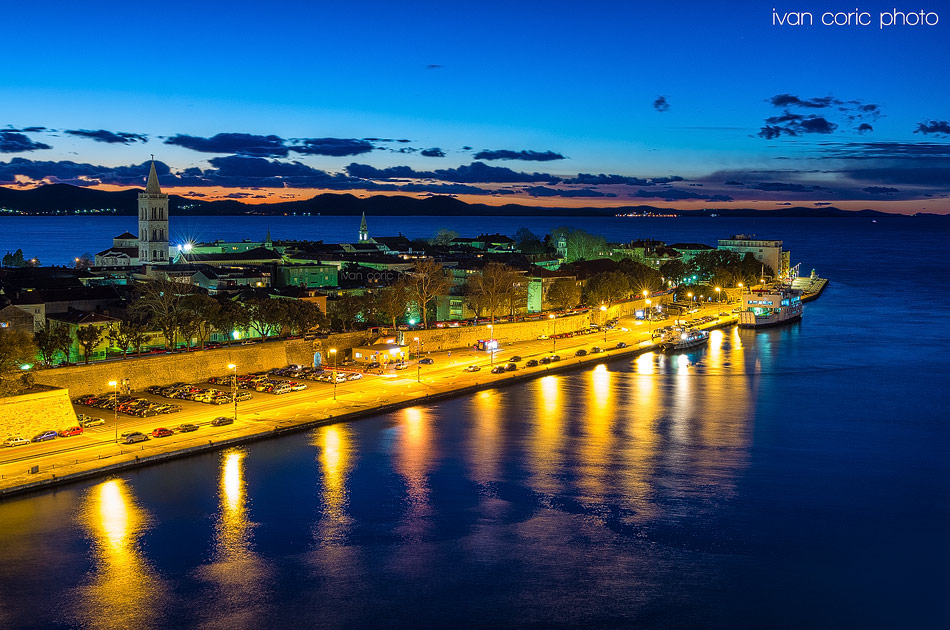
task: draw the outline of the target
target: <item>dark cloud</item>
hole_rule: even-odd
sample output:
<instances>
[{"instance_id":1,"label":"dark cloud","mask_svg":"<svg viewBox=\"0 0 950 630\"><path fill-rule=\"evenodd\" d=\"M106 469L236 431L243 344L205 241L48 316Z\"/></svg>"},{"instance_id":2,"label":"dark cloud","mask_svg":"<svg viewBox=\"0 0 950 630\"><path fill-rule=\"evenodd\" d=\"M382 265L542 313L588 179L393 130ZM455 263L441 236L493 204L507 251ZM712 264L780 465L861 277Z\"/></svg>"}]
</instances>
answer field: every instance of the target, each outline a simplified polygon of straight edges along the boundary
<instances>
[{"instance_id":1,"label":"dark cloud","mask_svg":"<svg viewBox=\"0 0 950 630\"><path fill-rule=\"evenodd\" d=\"M252 193L242 192L233 192L224 196L225 198L234 199L240 199L256 197Z\"/></svg>"},{"instance_id":2,"label":"dark cloud","mask_svg":"<svg viewBox=\"0 0 950 630\"><path fill-rule=\"evenodd\" d=\"M743 186L744 184L745 183L739 181L733 180L729 180L724 182L724 185L735 186Z\"/></svg>"},{"instance_id":3,"label":"dark cloud","mask_svg":"<svg viewBox=\"0 0 950 630\"><path fill-rule=\"evenodd\" d=\"M794 205L790 202L781 202L776 204L776 205L783 206L789 206Z\"/></svg>"},{"instance_id":4,"label":"dark cloud","mask_svg":"<svg viewBox=\"0 0 950 630\"><path fill-rule=\"evenodd\" d=\"M297 140L303 144L290 146L289 150L302 154L309 155L344 156L358 155L372 151L374 147L369 140L330 138L311 138Z\"/></svg>"},{"instance_id":5,"label":"dark cloud","mask_svg":"<svg viewBox=\"0 0 950 630\"><path fill-rule=\"evenodd\" d=\"M474 149L470 146L466 145L461 148L462 151L470 151Z\"/></svg>"},{"instance_id":6,"label":"dark cloud","mask_svg":"<svg viewBox=\"0 0 950 630\"><path fill-rule=\"evenodd\" d=\"M199 152L229 154L262 157L284 157L289 153L282 138L274 135L265 136L241 133L220 133L210 138L197 137L183 134L179 134L165 140L165 144L180 146Z\"/></svg>"},{"instance_id":7,"label":"dark cloud","mask_svg":"<svg viewBox=\"0 0 950 630\"><path fill-rule=\"evenodd\" d=\"M463 184L422 184L410 183L396 188L396 190L403 192L426 192L438 194L449 195L467 194L470 195L492 195L494 191Z\"/></svg>"},{"instance_id":8,"label":"dark cloud","mask_svg":"<svg viewBox=\"0 0 950 630\"><path fill-rule=\"evenodd\" d=\"M931 134L936 135L939 137L945 137L950 136L950 121L942 121L930 120L932 121L919 123L914 133L919 133L927 135Z\"/></svg>"},{"instance_id":9,"label":"dark cloud","mask_svg":"<svg viewBox=\"0 0 950 630\"><path fill-rule=\"evenodd\" d=\"M817 207L834 205L830 202L814 202L813 206Z\"/></svg>"},{"instance_id":10,"label":"dark cloud","mask_svg":"<svg viewBox=\"0 0 950 630\"><path fill-rule=\"evenodd\" d=\"M182 196L201 198L207 197L206 193L202 193L194 191L190 191L182 194L184 195Z\"/></svg>"},{"instance_id":11,"label":"dark cloud","mask_svg":"<svg viewBox=\"0 0 950 630\"><path fill-rule=\"evenodd\" d=\"M11 126L7 126L9 127L0 130L0 132L29 133L35 133L49 131L46 127L40 126L34 126L19 128L14 128Z\"/></svg>"},{"instance_id":12,"label":"dark cloud","mask_svg":"<svg viewBox=\"0 0 950 630\"><path fill-rule=\"evenodd\" d=\"M660 95L654 101L652 105L655 110L661 112L667 111L671 107L665 96Z\"/></svg>"},{"instance_id":13,"label":"dark cloud","mask_svg":"<svg viewBox=\"0 0 950 630\"><path fill-rule=\"evenodd\" d=\"M839 123L856 124L855 131L863 134L874 130L865 120L878 120L882 113L879 106L857 100L845 101L832 97L801 98L791 94L780 94L770 98L769 102L774 106L784 108L783 114L766 118L765 123L757 135L762 138L771 140L784 136L798 136L811 133L826 134L832 133L839 127ZM795 109L827 109L827 113L823 116L799 114L790 110Z\"/></svg>"},{"instance_id":14,"label":"dark cloud","mask_svg":"<svg viewBox=\"0 0 950 630\"><path fill-rule=\"evenodd\" d=\"M518 172L505 167L493 167L480 162L474 163L451 169L439 169L431 171L417 171L407 166L398 166L381 169L365 164L351 163L345 169L351 177L379 180L404 179L434 179L459 183L514 183L541 182L556 183L560 180L551 174Z\"/></svg>"},{"instance_id":15,"label":"dark cloud","mask_svg":"<svg viewBox=\"0 0 950 630\"><path fill-rule=\"evenodd\" d=\"M865 192L873 194L885 194L901 192L897 188L876 186L875 186L871 186L861 189Z\"/></svg>"},{"instance_id":16,"label":"dark cloud","mask_svg":"<svg viewBox=\"0 0 950 630\"><path fill-rule=\"evenodd\" d=\"M425 66L427 70L434 70L443 68L444 67L440 64L428 64Z\"/></svg>"},{"instance_id":17,"label":"dark cloud","mask_svg":"<svg viewBox=\"0 0 950 630\"><path fill-rule=\"evenodd\" d=\"M411 147L403 147L396 149L390 149L391 152L395 153L410 154L419 151L419 149Z\"/></svg>"},{"instance_id":18,"label":"dark cloud","mask_svg":"<svg viewBox=\"0 0 950 630\"><path fill-rule=\"evenodd\" d=\"M65 130L64 133L74 136L88 138L98 142L113 144L131 144L137 142L146 142L148 138L143 134L139 134L124 132L113 132L100 129L98 130Z\"/></svg>"},{"instance_id":19,"label":"dark cloud","mask_svg":"<svg viewBox=\"0 0 950 630\"><path fill-rule=\"evenodd\" d=\"M823 189L818 186L810 186L794 183L772 182L758 182L760 183L746 185L745 188L754 190L758 190L772 192L811 192Z\"/></svg>"},{"instance_id":20,"label":"dark cloud","mask_svg":"<svg viewBox=\"0 0 950 630\"><path fill-rule=\"evenodd\" d=\"M857 132L862 134L874 131L873 130L873 126L867 123L861 123L857 128Z\"/></svg>"},{"instance_id":21,"label":"dark cloud","mask_svg":"<svg viewBox=\"0 0 950 630\"><path fill-rule=\"evenodd\" d=\"M443 150L437 147L432 148L424 149L420 151L420 155L427 157L445 157L445 154Z\"/></svg>"},{"instance_id":22,"label":"dark cloud","mask_svg":"<svg viewBox=\"0 0 950 630\"><path fill-rule=\"evenodd\" d=\"M821 149L822 157L826 159L896 160L903 161L910 159L944 160L950 157L950 143L938 143L930 142L910 143L888 142L854 142L850 143L828 143L823 145Z\"/></svg>"},{"instance_id":23,"label":"dark cloud","mask_svg":"<svg viewBox=\"0 0 950 630\"><path fill-rule=\"evenodd\" d=\"M779 117L788 121L783 124L768 124L762 127L757 136L767 139L774 139L783 135L796 137L805 134L831 134L839 125L820 116L802 116L790 115Z\"/></svg>"},{"instance_id":24,"label":"dark cloud","mask_svg":"<svg viewBox=\"0 0 950 630\"><path fill-rule=\"evenodd\" d=\"M560 160L567 159L562 154L551 151L540 152L529 150L516 151L504 149L502 150L482 150L475 154L474 158L486 160L490 161L495 160L512 160L535 161L545 161Z\"/></svg>"},{"instance_id":25,"label":"dark cloud","mask_svg":"<svg viewBox=\"0 0 950 630\"><path fill-rule=\"evenodd\" d=\"M595 185L620 185L643 186L650 186L660 184L665 184L678 181L683 181L684 177L674 176L647 179L613 174L594 174L580 173L574 178L564 179L562 183L566 184Z\"/></svg>"},{"instance_id":26,"label":"dark cloud","mask_svg":"<svg viewBox=\"0 0 950 630\"><path fill-rule=\"evenodd\" d=\"M563 197L567 198L578 197L615 197L618 195L611 193L606 193L589 188L581 189L568 189L570 190L550 188L545 186L535 186L525 188L526 192L535 197Z\"/></svg>"},{"instance_id":27,"label":"dark cloud","mask_svg":"<svg viewBox=\"0 0 950 630\"><path fill-rule=\"evenodd\" d=\"M928 166L929 162L923 161L908 161L907 165L898 167L888 166L855 169L840 171L840 173L854 180L864 182L872 182L876 184L885 184L911 186L950 187L950 164L941 161L940 166L936 165ZM920 165L914 166L914 162L919 162Z\"/></svg>"},{"instance_id":28,"label":"dark cloud","mask_svg":"<svg viewBox=\"0 0 950 630\"><path fill-rule=\"evenodd\" d=\"M733 201L732 197L725 195L715 195L701 194L696 192L670 188L670 189L651 191L639 190L631 197L642 198L656 198L668 201L688 200L692 199L710 201L708 202L721 201Z\"/></svg>"},{"instance_id":29,"label":"dark cloud","mask_svg":"<svg viewBox=\"0 0 950 630\"><path fill-rule=\"evenodd\" d=\"M38 150L52 149L52 147L44 143L34 141L22 133L4 130L0 132L0 153L11 153L28 152Z\"/></svg>"},{"instance_id":30,"label":"dark cloud","mask_svg":"<svg viewBox=\"0 0 950 630\"><path fill-rule=\"evenodd\" d=\"M8 163L0 162L0 184L14 183L16 174L38 181L47 181L51 183L68 183L79 186L88 186L102 183L120 186L137 186L144 187L150 163L147 161L137 165L111 167L66 161L36 161L23 158L14 158ZM171 175L168 166L161 162L156 161L156 170L163 185L169 184L178 177ZM196 181L194 185L206 185L201 181Z\"/></svg>"},{"instance_id":31,"label":"dark cloud","mask_svg":"<svg viewBox=\"0 0 950 630\"><path fill-rule=\"evenodd\" d=\"M806 108L826 108L835 105L840 105L844 103L831 97L822 97L807 99L802 99L796 96L789 94L779 94L769 99L772 104L777 107L786 107L790 106Z\"/></svg>"}]
</instances>

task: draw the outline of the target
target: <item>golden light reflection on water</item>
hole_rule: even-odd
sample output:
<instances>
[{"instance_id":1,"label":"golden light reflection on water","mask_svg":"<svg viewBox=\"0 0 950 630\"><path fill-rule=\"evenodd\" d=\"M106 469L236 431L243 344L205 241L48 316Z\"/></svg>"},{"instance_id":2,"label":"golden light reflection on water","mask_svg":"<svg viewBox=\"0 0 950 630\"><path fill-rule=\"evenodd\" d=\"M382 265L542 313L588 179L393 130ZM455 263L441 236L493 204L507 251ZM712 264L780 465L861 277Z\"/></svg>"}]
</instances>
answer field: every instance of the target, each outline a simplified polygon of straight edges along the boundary
<instances>
[{"instance_id":1,"label":"golden light reflection on water","mask_svg":"<svg viewBox=\"0 0 950 630\"><path fill-rule=\"evenodd\" d=\"M322 518L318 527L317 536L321 543L326 545L343 543L352 523L351 517L347 513L348 496L347 477L352 464L351 429L344 424L336 424L318 428L314 434L314 442L319 448L319 460L323 479L321 500Z\"/></svg>"},{"instance_id":2,"label":"golden light reflection on water","mask_svg":"<svg viewBox=\"0 0 950 630\"><path fill-rule=\"evenodd\" d=\"M224 454L222 459L219 496L220 496L220 511L218 527L219 541L218 555L232 555L247 552L250 525L247 518L246 497L246 487L243 462L245 455L243 451L231 451Z\"/></svg>"},{"instance_id":3,"label":"golden light reflection on water","mask_svg":"<svg viewBox=\"0 0 950 630\"><path fill-rule=\"evenodd\" d=\"M554 492L560 485L560 481L554 477L560 472L564 456L563 449L566 427L565 422L566 404L562 390L566 379L561 376L548 375L532 383L536 399L534 405L538 412L537 418L533 425L533 431L527 448L529 464L535 477L534 486L541 491Z\"/></svg>"},{"instance_id":4,"label":"golden light reflection on water","mask_svg":"<svg viewBox=\"0 0 950 630\"><path fill-rule=\"evenodd\" d=\"M484 484L496 480L499 473L499 450L501 442L504 438L502 431L501 415L499 409L499 392L495 390L481 391L473 397L474 413L474 427L471 453L473 476L477 482Z\"/></svg>"},{"instance_id":5,"label":"golden light reflection on water","mask_svg":"<svg viewBox=\"0 0 950 630\"><path fill-rule=\"evenodd\" d=\"M396 446L394 463L397 471L405 479L407 487L406 492L409 506L404 533L411 535L422 533L427 526L420 520L429 515L431 511L428 475L434 455L432 451L429 409L421 407L410 407L402 410L400 420L400 430Z\"/></svg>"},{"instance_id":6,"label":"golden light reflection on water","mask_svg":"<svg viewBox=\"0 0 950 630\"><path fill-rule=\"evenodd\" d=\"M88 536L92 539L92 551L95 562L95 569L88 584L80 587L79 601L69 603L70 607L74 606L83 627L94 628L146 628L155 626L161 614L165 588L139 549L139 541L148 524L147 514L136 504L127 485L123 480L113 479L93 487L85 496L81 509L81 523Z\"/></svg>"},{"instance_id":7,"label":"golden light reflection on water","mask_svg":"<svg viewBox=\"0 0 950 630\"><path fill-rule=\"evenodd\" d=\"M612 451L612 423L620 404L613 390L613 376L605 364L599 364L589 374L588 393L581 425L583 437L578 449L581 459L578 484L588 494L599 495L603 493L614 455Z\"/></svg>"}]
</instances>

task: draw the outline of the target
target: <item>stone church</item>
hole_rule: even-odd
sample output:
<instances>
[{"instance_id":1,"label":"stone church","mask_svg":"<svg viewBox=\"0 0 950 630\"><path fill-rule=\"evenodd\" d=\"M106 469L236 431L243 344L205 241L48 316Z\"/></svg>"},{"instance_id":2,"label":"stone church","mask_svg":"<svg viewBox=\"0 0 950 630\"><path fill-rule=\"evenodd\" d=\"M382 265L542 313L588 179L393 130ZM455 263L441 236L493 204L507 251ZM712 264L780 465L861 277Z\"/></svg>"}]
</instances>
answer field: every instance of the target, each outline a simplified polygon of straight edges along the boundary
<instances>
[{"instance_id":1,"label":"stone church","mask_svg":"<svg viewBox=\"0 0 950 630\"><path fill-rule=\"evenodd\" d=\"M126 232L114 238L112 247L95 255L95 265L103 267L126 267L144 264L160 265L169 264L168 206L168 195L161 192L154 160L152 160L145 190L138 195L138 237L130 233Z\"/></svg>"}]
</instances>

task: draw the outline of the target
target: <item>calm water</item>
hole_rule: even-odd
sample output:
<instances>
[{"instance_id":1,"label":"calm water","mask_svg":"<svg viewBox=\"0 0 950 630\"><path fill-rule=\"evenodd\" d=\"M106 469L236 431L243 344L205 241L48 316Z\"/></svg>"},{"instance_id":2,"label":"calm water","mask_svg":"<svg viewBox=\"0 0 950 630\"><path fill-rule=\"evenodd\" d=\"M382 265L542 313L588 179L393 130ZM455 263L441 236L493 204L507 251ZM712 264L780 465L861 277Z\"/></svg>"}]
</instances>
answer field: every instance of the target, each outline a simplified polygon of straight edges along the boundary
<instances>
[{"instance_id":1,"label":"calm water","mask_svg":"<svg viewBox=\"0 0 950 630\"><path fill-rule=\"evenodd\" d=\"M715 334L708 348L669 357L651 354L457 399L169 464L0 504L0 628L325 627L715 627L947 627L950 505L950 404L943 254L950 232L943 222L783 221L587 221L585 228L619 239L637 236L710 242L737 230L784 238L794 258L832 278L832 286L797 325L765 332L726 330ZM431 234L432 219L393 220L393 232ZM276 239L293 219L285 223L256 219L260 232L268 223ZM64 219L44 219L50 243ZM542 232L544 223L511 218L512 231L523 224ZM444 224L465 234L473 219Z\"/></svg>"}]
</instances>

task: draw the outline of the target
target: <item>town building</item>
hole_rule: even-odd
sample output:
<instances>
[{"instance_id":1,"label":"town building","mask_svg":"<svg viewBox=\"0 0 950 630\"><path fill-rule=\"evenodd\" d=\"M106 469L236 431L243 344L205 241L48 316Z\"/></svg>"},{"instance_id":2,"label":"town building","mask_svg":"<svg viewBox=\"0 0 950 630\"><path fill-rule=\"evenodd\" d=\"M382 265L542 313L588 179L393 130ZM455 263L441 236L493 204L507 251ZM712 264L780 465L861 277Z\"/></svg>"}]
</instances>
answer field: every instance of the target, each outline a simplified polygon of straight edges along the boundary
<instances>
[{"instance_id":1,"label":"town building","mask_svg":"<svg viewBox=\"0 0 950 630\"><path fill-rule=\"evenodd\" d=\"M717 249L735 252L743 256L749 252L760 262L769 268L765 270L765 275L770 275L777 278L785 278L789 275L790 261L790 252L783 250L783 241L779 240L756 239L754 235L737 234L728 239L719 239Z\"/></svg>"},{"instance_id":2,"label":"town building","mask_svg":"<svg viewBox=\"0 0 950 630\"><path fill-rule=\"evenodd\" d=\"M138 225L139 229L138 248L138 263L169 264L168 207L168 195L161 192L155 165L153 160L150 167L146 188L138 197Z\"/></svg>"}]
</instances>

